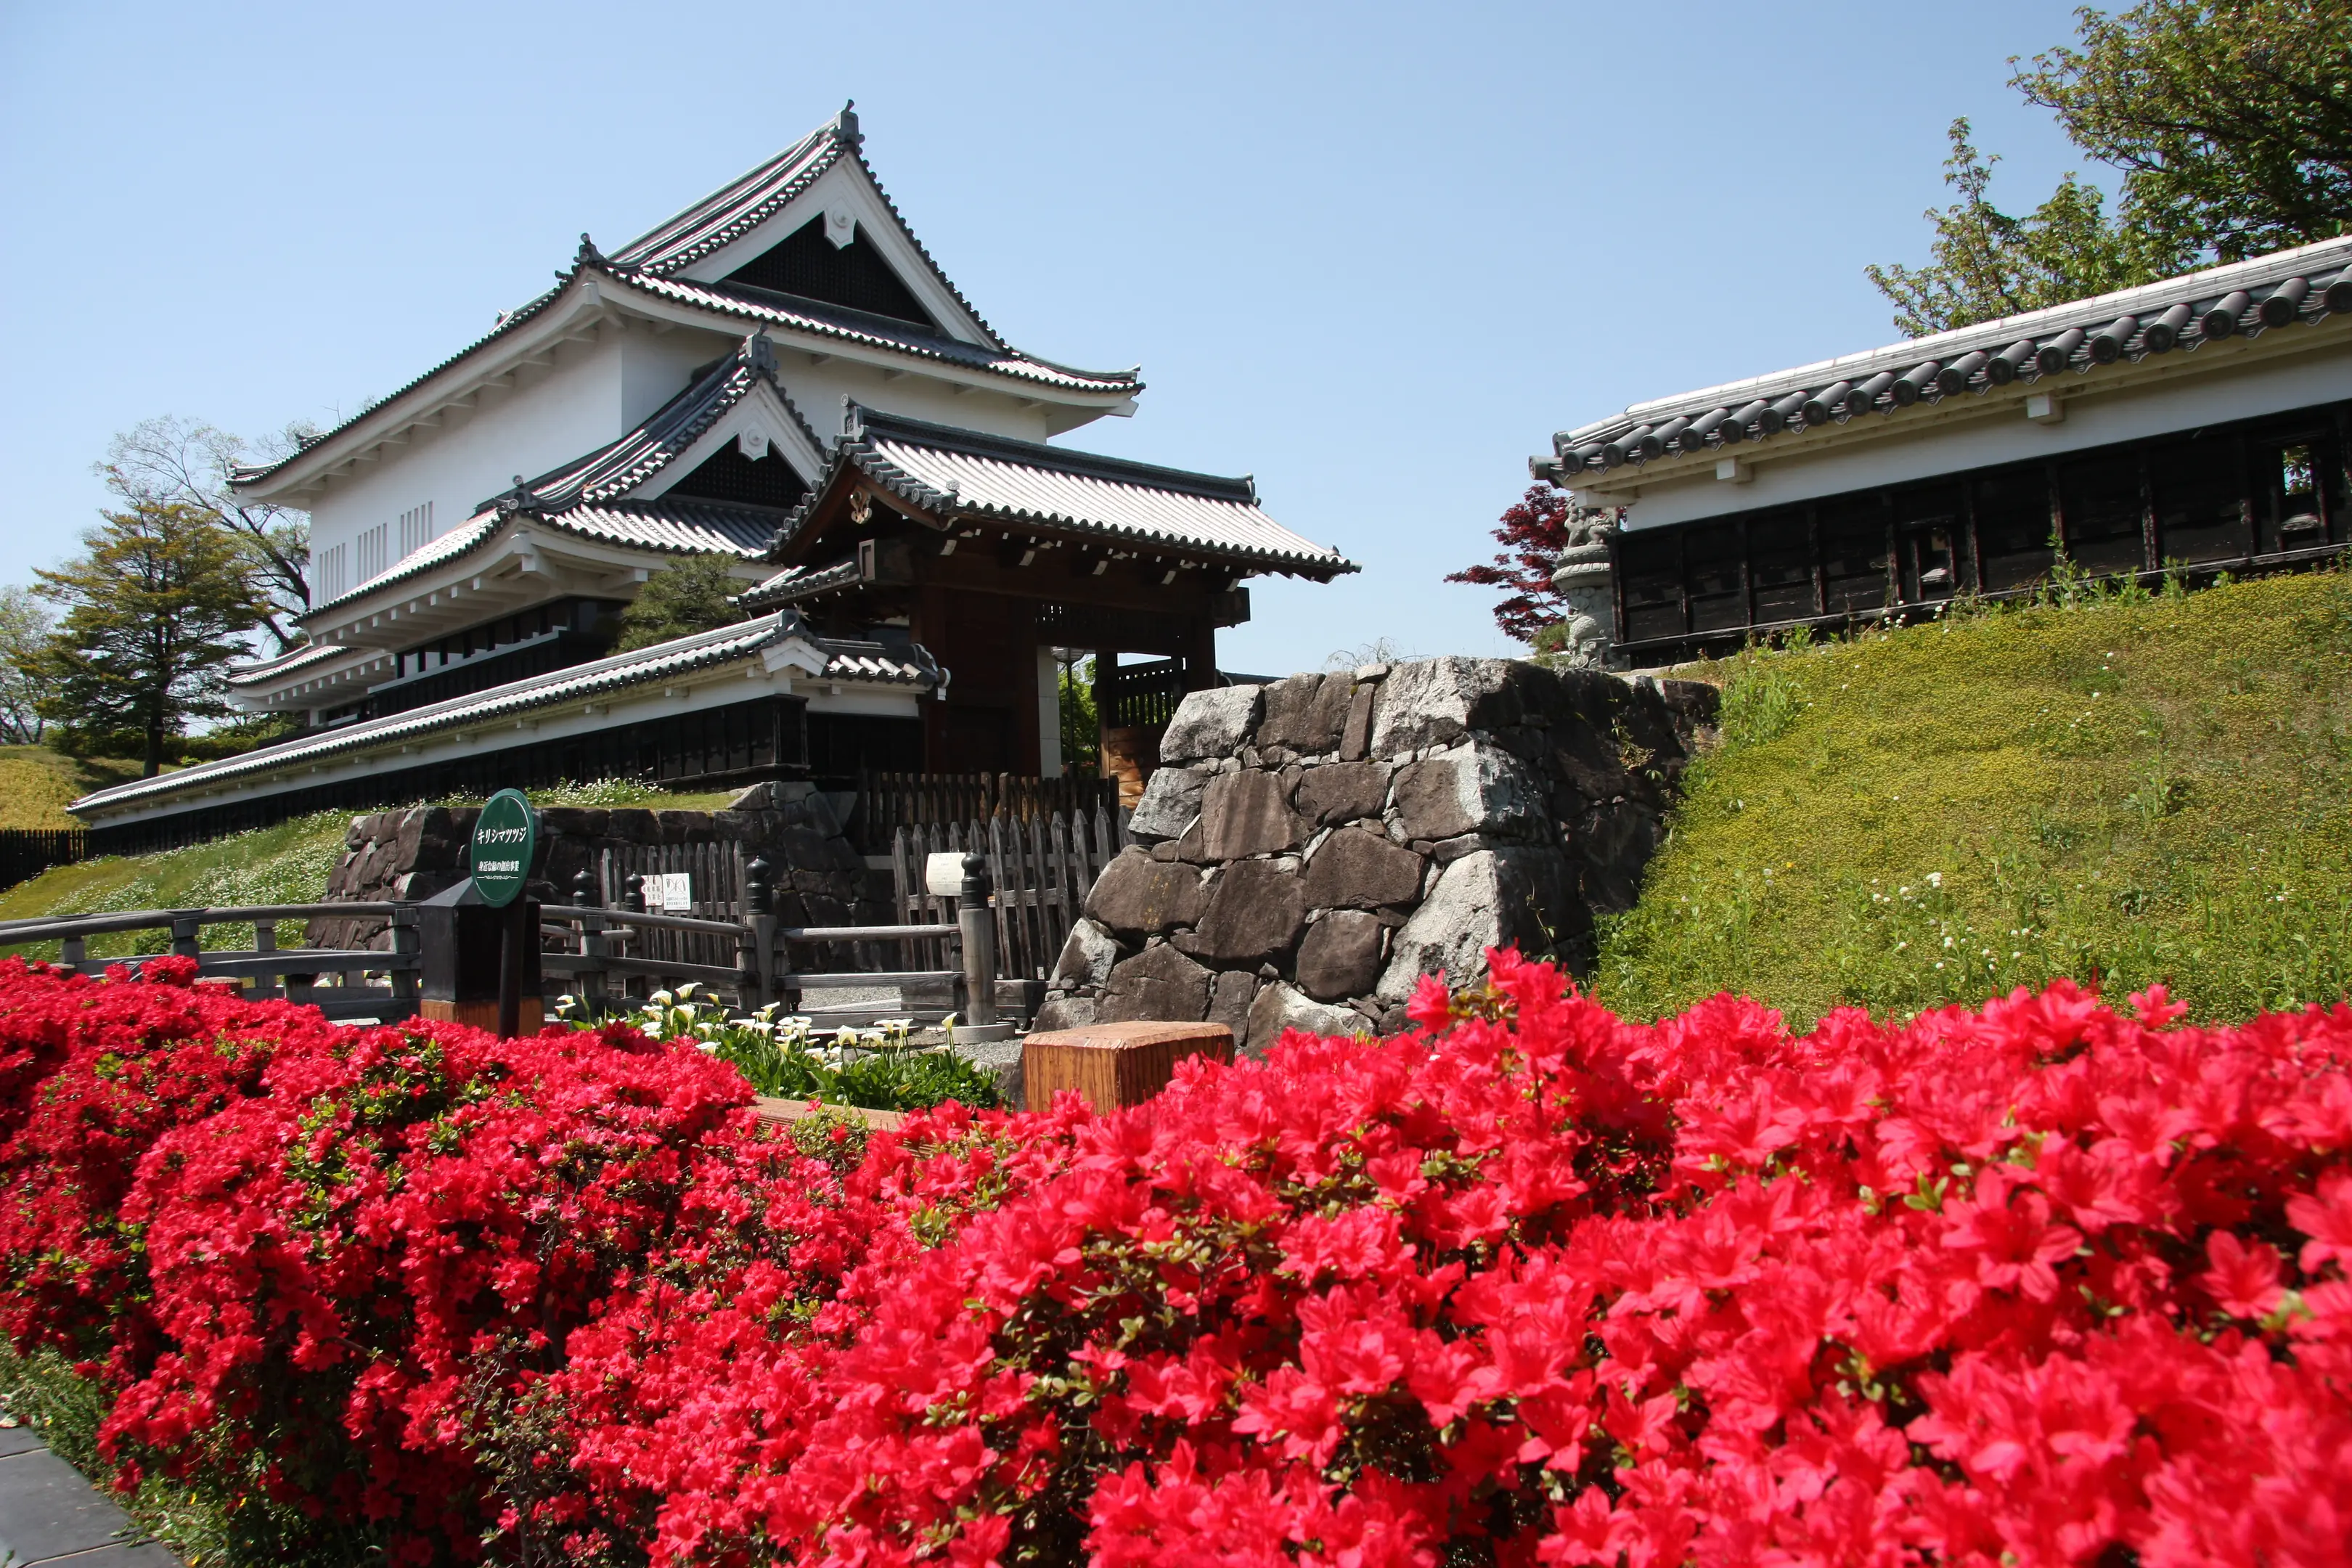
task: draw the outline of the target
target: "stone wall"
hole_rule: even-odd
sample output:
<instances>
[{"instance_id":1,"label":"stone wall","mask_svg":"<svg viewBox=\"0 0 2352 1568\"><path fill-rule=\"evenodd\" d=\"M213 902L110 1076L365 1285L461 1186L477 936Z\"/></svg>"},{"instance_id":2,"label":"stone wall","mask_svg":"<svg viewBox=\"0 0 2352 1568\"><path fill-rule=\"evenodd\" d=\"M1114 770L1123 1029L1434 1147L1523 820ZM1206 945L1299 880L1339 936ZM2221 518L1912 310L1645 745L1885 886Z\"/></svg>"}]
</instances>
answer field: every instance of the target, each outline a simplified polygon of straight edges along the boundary
<instances>
[{"instance_id":1,"label":"stone wall","mask_svg":"<svg viewBox=\"0 0 2352 1568\"><path fill-rule=\"evenodd\" d=\"M1455 984L1483 974L1485 949L1510 943L1586 972L1592 959L1593 916L1631 908L1699 731L1713 722L1717 693L1710 686L1450 657L1195 693L1187 698L1160 742L1160 761L1129 825L1137 843L1103 871L1062 954L1040 1029L1127 1019L1213 1020L1231 1026L1244 1048L1260 1052L1290 1025L1327 1033L1397 1030L1419 975L1443 969Z\"/></svg>"},{"instance_id":2,"label":"stone wall","mask_svg":"<svg viewBox=\"0 0 2352 1568\"><path fill-rule=\"evenodd\" d=\"M547 807L540 811L545 852L527 895L544 903L569 903L575 875L595 864L604 849L623 845L685 845L740 842L775 867L776 913L787 925L895 923L885 889L875 889L865 861L843 835L828 801L803 784L754 784L721 811L624 808ZM465 880L468 840L477 812L471 807L421 806L355 816L325 895L328 902L426 899ZM312 921L305 936L310 946L379 946L384 922L357 920Z\"/></svg>"}]
</instances>

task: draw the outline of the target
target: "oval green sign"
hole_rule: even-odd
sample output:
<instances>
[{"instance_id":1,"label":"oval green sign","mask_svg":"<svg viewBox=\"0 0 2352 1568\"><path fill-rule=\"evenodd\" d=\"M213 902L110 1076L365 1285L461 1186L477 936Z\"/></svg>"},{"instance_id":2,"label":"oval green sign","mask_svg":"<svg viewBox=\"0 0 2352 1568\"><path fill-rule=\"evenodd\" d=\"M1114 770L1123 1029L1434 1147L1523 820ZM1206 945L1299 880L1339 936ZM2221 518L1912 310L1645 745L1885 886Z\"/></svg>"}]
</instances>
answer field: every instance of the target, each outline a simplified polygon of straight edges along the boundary
<instances>
[{"instance_id":1,"label":"oval green sign","mask_svg":"<svg viewBox=\"0 0 2352 1568\"><path fill-rule=\"evenodd\" d=\"M539 825L536 812L521 791L504 789L490 797L475 823L469 847L469 869L476 888L487 904L504 908L523 893L536 853Z\"/></svg>"}]
</instances>

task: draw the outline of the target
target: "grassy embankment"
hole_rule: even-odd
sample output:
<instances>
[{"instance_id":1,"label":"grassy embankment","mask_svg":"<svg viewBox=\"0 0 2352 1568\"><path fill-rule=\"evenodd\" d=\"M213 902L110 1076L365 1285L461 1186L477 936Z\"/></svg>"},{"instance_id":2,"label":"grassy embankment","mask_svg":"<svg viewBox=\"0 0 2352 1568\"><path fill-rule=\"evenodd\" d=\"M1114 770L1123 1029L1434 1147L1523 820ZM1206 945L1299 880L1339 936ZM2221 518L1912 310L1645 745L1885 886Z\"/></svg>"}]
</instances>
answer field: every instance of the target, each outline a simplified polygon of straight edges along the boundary
<instances>
[{"instance_id":1,"label":"grassy embankment","mask_svg":"<svg viewBox=\"0 0 2352 1568\"><path fill-rule=\"evenodd\" d=\"M193 908L312 901L320 898L341 855L352 812L325 812L186 848L147 855L104 857L55 868L0 893L0 921L68 915L111 910ZM659 808L715 810L738 792L671 795L626 781L604 781L577 788L530 792L543 805L638 805ZM93 958L162 951L169 944L164 933L150 931L89 939L88 952ZM220 926L205 930L206 947L250 947L250 926ZM0 950L54 958L55 942ZM283 944L299 939L291 930L279 933Z\"/></svg>"},{"instance_id":2,"label":"grassy embankment","mask_svg":"<svg viewBox=\"0 0 2352 1568\"><path fill-rule=\"evenodd\" d=\"M1722 745L1700 763L1637 909L1607 925L1594 989L1628 1016L1656 1017L1724 989L1764 998L1801 1027L1843 1002L1898 1015L2069 974L2116 996L2163 980L2200 1020L2343 997L2352 984L2352 577L2326 573L2231 584L2195 594L2067 595L2072 603L1974 613L1840 643L1743 654L1698 671L1727 682Z\"/></svg>"},{"instance_id":3,"label":"grassy embankment","mask_svg":"<svg viewBox=\"0 0 2352 1568\"><path fill-rule=\"evenodd\" d=\"M58 830L81 826L65 808L69 802L100 788L138 777L139 763L110 759L72 759L40 745L0 745L0 829Z\"/></svg>"}]
</instances>

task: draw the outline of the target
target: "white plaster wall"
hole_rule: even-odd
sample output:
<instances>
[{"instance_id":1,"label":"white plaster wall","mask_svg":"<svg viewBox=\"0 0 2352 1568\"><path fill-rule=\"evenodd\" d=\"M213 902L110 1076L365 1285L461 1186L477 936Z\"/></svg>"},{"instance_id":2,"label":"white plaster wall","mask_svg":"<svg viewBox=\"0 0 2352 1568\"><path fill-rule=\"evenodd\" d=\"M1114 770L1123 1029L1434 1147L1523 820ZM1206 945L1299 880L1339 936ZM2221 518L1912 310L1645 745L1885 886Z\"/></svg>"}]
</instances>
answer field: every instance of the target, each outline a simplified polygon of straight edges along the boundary
<instances>
[{"instance_id":1,"label":"white plaster wall","mask_svg":"<svg viewBox=\"0 0 2352 1568\"><path fill-rule=\"evenodd\" d=\"M608 332L597 342L563 344L551 368L511 391L484 388L479 405L469 416L453 409L439 429L415 429L408 446L386 448L383 458L336 482L311 507L313 560L380 522L396 525L402 512L430 500L436 536L466 521L478 502L511 487L514 474L536 475L613 440L628 428L624 407L626 335Z\"/></svg>"},{"instance_id":2,"label":"white plaster wall","mask_svg":"<svg viewBox=\"0 0 2352 1568\"><path fill-rule=\"evenodd\" d=\"M990 390L959 395L951 386L912 373L887 380L880 368L835 358L814 366L804 353L779 349L779 377L793 402L818 437L828 444L843 430L842 399L846 394L865 406L913 418L1031 441L1045 441L1053 432L1046 405L1022 408L1014 397ZM1066 427L1074 411L1060 408L1057 412Z\"/></svg>"},{"instance_id":3,"label":"white plaster wall","mask_svg":"<svg viewBox=\"0 0 2352 1568\"><path fill-rule=\"evenodd\" d=\"M628 327L621 338L622 380L619 426L603 439L611 440L644 421L688 385L694 370L732 353L741 339L726 333L683 328L658 334L642 321L623 318Z\"/></svg>"},{"instance_id":4,"label":"white plaster wall","mask_svg":"<svg viewBox=\"0 0 2352 1568\"><path fill-rule=\"evenodd\" d=\"M2063 419L2052 425L2024 418L2021 388L2012 390L2013 406L2003 413L1838 447L1834 444L1811 454L1775 458L1770 440L1738 449L1753 466L1754 478L1744 484L1716 480L1706 468L1696 478L1644 488L1625 516L1628 529L1664 526L1949 473L2045 457L2352 398L2352 337L2294 357L2093 395L2087 384L2065 375L2042 380L2032 389L2065 397ZM1593 499L1612 505L1616 499L1602 493ZM2194 360L2185 360L2183 373L2195 373ZM1896 426L1912 413L1888 416Z\"/></svg>"}]
</instances>

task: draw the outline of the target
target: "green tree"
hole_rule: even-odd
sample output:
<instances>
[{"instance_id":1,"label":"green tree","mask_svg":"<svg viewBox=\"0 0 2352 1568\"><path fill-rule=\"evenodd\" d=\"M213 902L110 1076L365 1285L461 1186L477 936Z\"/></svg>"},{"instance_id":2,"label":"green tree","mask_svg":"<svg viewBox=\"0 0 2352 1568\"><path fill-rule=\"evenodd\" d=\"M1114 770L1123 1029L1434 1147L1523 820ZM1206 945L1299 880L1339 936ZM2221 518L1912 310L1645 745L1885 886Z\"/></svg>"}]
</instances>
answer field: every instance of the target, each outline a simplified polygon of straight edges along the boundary
<instances>
[{"instance_id":1,"label":"green tree","mask_svg":"<svg viewBox=\"0 0 2352 1568\"><path fill-rule=\"evenodd\" d=\"M1089 655L1061 661L1057 666L1061 760L1066 772L1092 774L1099 770L1100 723L1095 697L1096 660Z\"/></svg>"},{"instance_id":2,"label":"green tree","mask_svg":"<svg viewBox=\"0 0 2352 1568\"><path fill-rule=\"evenodd\" d=\"M230 480L235 471L249 460L272 461L294 452L317 431L300 421L251 447L238 437L198 421L164 416L145 420L114 437L97 470L113 491L131 504L184 504L206 510L236 541L247 558L249 578L269 606L262 625L283 653L304 641L297 623L308 608L309 529L307 513L237 495Z\"/></svg>"},{"instance_id":3,"label":"green tree","mask_svg":"<svg viewBox=\"0 0 2352 1568\"><path fill-rule=\"evenodd\" d=\"M2054 193L2030 214L2021 217L2001 212L1987 196L1995 157L1986 158L1969 141L1970 122L1961 117L1948 128L1951 149L1943 177L1961 196L1951 206L1925 214L1936 230L1927 266L1870 266L1865 269L1873 283L1897 306L1896 326L1916 337L2152 280L2189 265L2193 251L2128 223L2108 218L2102 192L2068 173Z\"/></svg>"},{"instance_id":4,"label":"green tree","mask_svg":"<svg viewBox=\"0 0 2352 1568\"><path fill-rule=\"evenodd\" d=\"M651 575L622 615L615 651L635 649L729 625L746 618L731 599L748 586L730 571L737 559L725 553L712 552L684 557Z\"/></svg>"},{"instance_id":5,"label":"green tree","mask_svg":"<svg viewBox=\"0 0 2352 1568\"><path fill-rule=\"evenodd\" d=\"M1987 197L1993 163L1970 144L1968 120L1954 121L1945 177L1962 199L1928 217L1936 231L1927 265L1868 267L1870 280L1897 306L1896 326L1916 336L2158 279L2213 259L2228 260L2352 232L2352 8L2342 0L2152 0L2114 16L2085 6L2076 13L2079 47L2060 47L2017 68L2011 83L2031 102L2052 110L2080 150L2122 174L2112 216L2103 193L2070 172L2050 197L2023 217L2002 213Z\"/></svg>"},{"instance_id":6,"label":"green tree","mask_svg":"<svg viewBox=\"0 0 2352 1568\"><path fill-rule=\"evenodd\" d=\"M2029 102L2054 110L2071 139L2088 155L2125 172L2126 205L2150 231L2184 234L2224 262L2341 235L2352 228L2352 6L2340 0L2150 0L2116 16L2085 7L2077 12L2080 48L2062 47L2040 55L2011 80Z\"/></svg>"},{"instance_id":7,"label":"green tree","mask_svg":"<svg viewBox=\"0 0 2352 1568\"><path fill-rule=\"evenodd\" d=\"M0 589L0 742L34 745L43 740L45 721L38 710L38 662L51 631L52 617L28 589L14 584Z\"/></svg>"},{"instance_id":8,"label":"green tree","mask_svg":"<svg viewBox=\"0 0 2352 1568\"><path fill-rule=\"evenodd\" d=\"M189 720L220 718L231 711L223 698L225 667L248 651L245 636L264 623L269 605L249 579L247 554L208 510L188 503L140 501L123 510L101 513L102 524L83 534L84 556L54 571L40 571L37 593L65 606L65 616L42 649L35 672L42 687L39 712L70 731L131 730L142 734L146 776L161 771L168 742L182 733Z\"/></svg>"}]
</instances>

